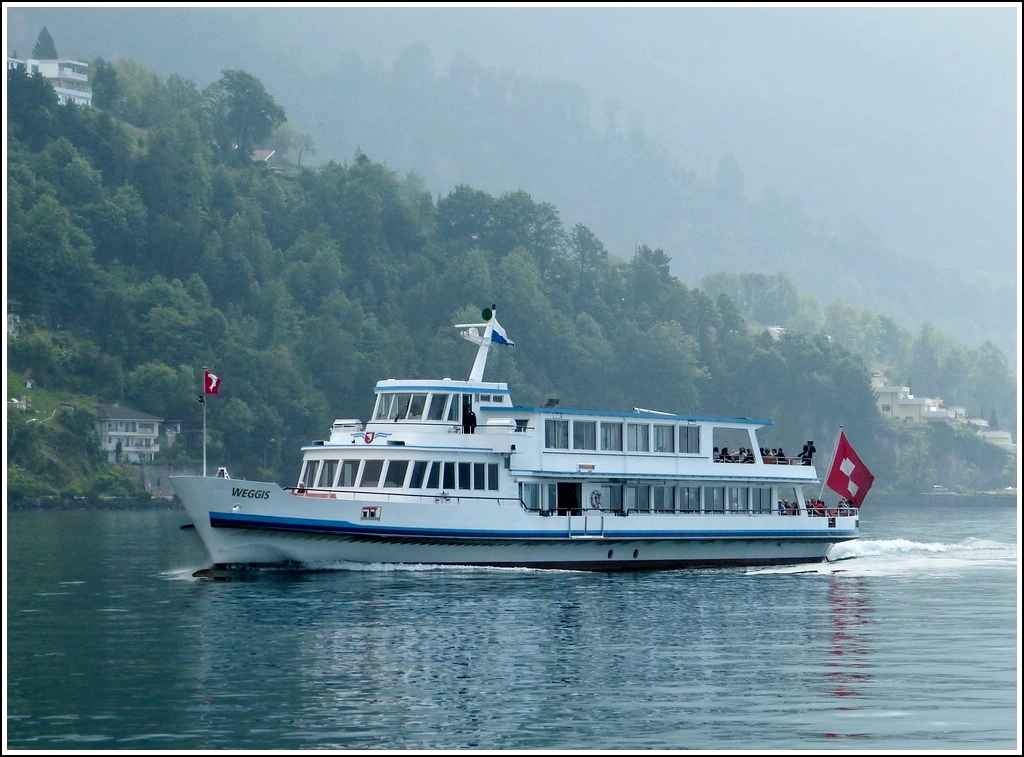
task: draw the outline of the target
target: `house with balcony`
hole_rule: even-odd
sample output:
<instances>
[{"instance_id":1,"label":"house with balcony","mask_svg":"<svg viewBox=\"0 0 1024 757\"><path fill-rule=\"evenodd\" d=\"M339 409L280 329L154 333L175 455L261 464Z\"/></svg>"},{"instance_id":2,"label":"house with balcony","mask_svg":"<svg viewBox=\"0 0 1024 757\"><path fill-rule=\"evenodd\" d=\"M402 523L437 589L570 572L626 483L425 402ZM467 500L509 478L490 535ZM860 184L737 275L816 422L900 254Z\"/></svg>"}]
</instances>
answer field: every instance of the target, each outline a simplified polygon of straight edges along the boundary
<instances>
[{"instance_id":1,"label":"house with balcony","mask_svg":"<svg viewBox=\"0 0 1024 757\"><path fill-rule=\"evenodd\" d=\"M947 406L941 398L929 397L915 397L908 386L890 385L885 376L876 372L872 377L872 388L875 394L877 408L884 416L898 420L913 422L942 421L965 421L967 416L964 407Z\"/></svg>"},{"instance_id":2,"label":"house with balcony","mask_svg":"<svg viewBox=\"0 0 1024 757\"><path fill-rule=\"evenodd\" d=\"M968 417L965 408L957 406L947 406L941 398L925 397L915 397L908 386L890 385L885 376L877 372L872 375L872 388L875 394L877 409L885 416L893 419L911 423L944 422L969 423L986 442L1015 453L1016 447L1009 432L991 429L984 419Z\"/></svg>"},{"instance_id":3,"label":"house with balcony","mask_svg":"<svg viewBox=\"0 0 1024 757\"><path fill-rule=\"evenodd\" d=\"M151 462L160 451L160 436L163 419L119 404L101 404L95 406L97 417L96 431L99 444L111 464L121 461L136 463Z\"/></svg>"},{"instance_id":4,"label":"house with balcony","mask_svg":"<svg viewBox=\"0 0 1024 757\"><path fill-rule=\"evenodd\" d=\"M23 69L33 76L40 75L50 81L61 104L73 103L87 107L92 106L92 92L88 82L88 63L67 59L20 59L8 57L8 70Z\"/></svg>"}]
</instances>

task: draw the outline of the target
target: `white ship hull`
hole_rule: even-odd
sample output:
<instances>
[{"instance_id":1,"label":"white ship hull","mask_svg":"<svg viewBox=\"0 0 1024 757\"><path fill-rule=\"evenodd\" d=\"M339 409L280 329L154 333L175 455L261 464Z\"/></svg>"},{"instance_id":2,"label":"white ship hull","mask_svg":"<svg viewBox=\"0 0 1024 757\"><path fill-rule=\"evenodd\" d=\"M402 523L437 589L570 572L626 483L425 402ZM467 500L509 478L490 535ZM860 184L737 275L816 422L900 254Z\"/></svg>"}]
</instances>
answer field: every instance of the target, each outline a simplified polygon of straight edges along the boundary
<instances>
[{"instance_id":1,"label":"white ship hull","mask_svg":"<svg viewBox=\"0 0 1024 757\"><path fill-rule=\"evenodd\" d=\"M292 492L272 484L203 477L177 477L171 481L215 565L294 564L311 567L342 563L382 563L491 566L613 571L710 566L821 563L834 543L857 538L857 514L830 517L788 516L775 513L729 513L713 514L644 513L622 514L584 510L574 514L546 516L527 512L517 500L486 502L454 497L436 502L405 502L374 496L360 498Z\"/></svg>"}]
</instances>

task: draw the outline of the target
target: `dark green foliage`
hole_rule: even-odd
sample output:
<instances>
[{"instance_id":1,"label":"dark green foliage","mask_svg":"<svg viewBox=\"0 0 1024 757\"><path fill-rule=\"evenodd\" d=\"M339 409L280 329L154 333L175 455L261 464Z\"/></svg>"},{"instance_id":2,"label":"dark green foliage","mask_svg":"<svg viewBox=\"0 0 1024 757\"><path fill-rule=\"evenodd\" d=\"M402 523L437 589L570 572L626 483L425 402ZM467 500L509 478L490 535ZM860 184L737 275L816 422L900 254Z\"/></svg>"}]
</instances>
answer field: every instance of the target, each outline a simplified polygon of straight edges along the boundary
<instances>
[{"instance_id":1,"label":"dark green foliage","mask_svg":"<svg viewBox=\"0 0 1024 757\"><path fill-rule=\"evenodd\" d=\"M261 82L250 74L239 70L223 70L221 79L207 87L203 94L204 106L211 125L213 135L225 160L236 165L245 165L249 163L252 152L271 136L274 130L286 120L284 109L266 92Z\"/></svg>"},{"instance_id":2,"label":"dark green foliage","mask_svg":"<svg viewBox=\"0 0 1024 757\"><path fill-rule=\"evenodd\" d=\"M54 40L45 25L38 35L37 40L33 48L31 57L38 60L50 60L58 58L57 49Z\"/></svg>"},{"instance_id":3,"label":"dark green foliage","mask_svg":"<svg viewBox=\"0 0 1024 757\"><path fill-rule=\"evenodd\" d=\"M566 406L629 408L775 419L762 441L797 453L804 439L815 439L822 459L843 425L884 488L921 486L940 469L958 471L962 481L1005 479L1006 454L968 434L885 426L874 406L869 366L913 375L922 393L948 392L972 414L1016 421L1013 372L995 347L965 352L928 327L916 340L888 321L849 307L832 307L826 317L833 335L799 324L813 321L789 276L721 274L690 290L672 274L665 251L639 244L630 260L615 258L585 225L564 229L556 208L519 191L496 197L464 185L434 202L415 176L402 180L360 152L349 162L281 176L247 159L285 117L258 81L232 70L200 95L191 84L173 77L165 83L127 63L95 65L98 107L93 111L59 106L45 82L9 71L8 222L7 287L21 317L21 331L7 342L9 366L44 388L129 404L148 413L183 422L184 433L163 461L198 463L204 404L197 402L204 365L222 376L224 391L207 402L210 459L229 460L236 476L264 475L264 462L287 481L295 474L300 445L326 437L333 417L366 417L378 378L468 374L474 353L456 336L451 324L478 320L481 307L495 304L517 348L492 352L487 376L508 380L522 405L559 397ZM8 437L15 482L35 481L28 468L57 465L57 455L43 454L31 428ZM693 199L721 219L731 215L743 180L735 165L723 164L717 184ZM90 469L97 487L116 488L117 482L94 476L102 461ZM789 328L774 337L762 328L770 324Z\"/></svg>"}]
</instances>

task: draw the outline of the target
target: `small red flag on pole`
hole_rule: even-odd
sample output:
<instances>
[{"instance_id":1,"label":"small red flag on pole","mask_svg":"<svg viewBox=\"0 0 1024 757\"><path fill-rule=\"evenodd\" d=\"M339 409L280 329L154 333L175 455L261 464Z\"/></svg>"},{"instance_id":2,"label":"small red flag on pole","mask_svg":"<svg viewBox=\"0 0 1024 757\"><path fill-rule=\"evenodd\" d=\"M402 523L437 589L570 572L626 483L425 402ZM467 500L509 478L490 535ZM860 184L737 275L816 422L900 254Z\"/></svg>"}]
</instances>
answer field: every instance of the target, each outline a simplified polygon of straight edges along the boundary
<instances>
[{"instance_id":1,"label":"small red flag on pole","mask_svg":"<svg viewBox=\"0 0 1024 757\"><path fill-rule=\"evenodd\" d=\"M218 376L208 370L204 370L204 388L205 394L211 394L215 395L218 394L221 382Z\"/></svg>"}]
</instances>

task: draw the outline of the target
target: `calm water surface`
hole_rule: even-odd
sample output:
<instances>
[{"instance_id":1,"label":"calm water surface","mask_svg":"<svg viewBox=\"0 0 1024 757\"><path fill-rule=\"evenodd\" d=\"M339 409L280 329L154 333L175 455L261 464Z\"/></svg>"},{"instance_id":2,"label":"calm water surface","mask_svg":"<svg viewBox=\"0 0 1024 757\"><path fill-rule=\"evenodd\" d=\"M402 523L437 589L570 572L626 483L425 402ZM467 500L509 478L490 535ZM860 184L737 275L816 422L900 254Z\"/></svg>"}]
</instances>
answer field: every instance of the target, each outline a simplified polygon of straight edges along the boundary
<instances>
[{"instance_id":1,"label":"calm water surface","mask_svg":"<svg viewBox=\"0 0 1024 757\"><path fill-rule=\"evenodd\" d=\"M10 750L520 749L877 750L1019 750L1019 520L1017 499L930 497L911 502L872 496L863 511L861 541L835 548L832 563L800 568L604 574L519 570L340 566L311 572L262 570L229 582L194 579L191 573L209 564L181 511L9 512L6 523L6 747Z\"/></svg>"}]
</instances>

